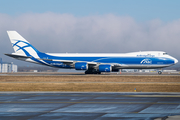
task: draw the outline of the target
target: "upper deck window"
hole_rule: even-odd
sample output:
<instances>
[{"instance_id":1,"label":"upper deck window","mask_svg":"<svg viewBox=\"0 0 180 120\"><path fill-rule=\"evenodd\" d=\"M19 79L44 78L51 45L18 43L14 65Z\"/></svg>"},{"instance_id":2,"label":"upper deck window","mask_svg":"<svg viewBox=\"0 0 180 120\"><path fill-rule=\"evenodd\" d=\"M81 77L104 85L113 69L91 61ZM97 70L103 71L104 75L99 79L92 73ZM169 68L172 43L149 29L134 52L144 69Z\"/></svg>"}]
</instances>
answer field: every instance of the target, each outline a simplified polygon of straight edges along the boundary
<instances>
[{"instance_id":1,"label":"upper deck window","mask_svg":"<svg viewBox=\"0 0 180 120\"><path fill-rule=\"evenodd\" d=\"M167 55L167 53L163 53L163 55Z\"/></svg>"}]
</instances>

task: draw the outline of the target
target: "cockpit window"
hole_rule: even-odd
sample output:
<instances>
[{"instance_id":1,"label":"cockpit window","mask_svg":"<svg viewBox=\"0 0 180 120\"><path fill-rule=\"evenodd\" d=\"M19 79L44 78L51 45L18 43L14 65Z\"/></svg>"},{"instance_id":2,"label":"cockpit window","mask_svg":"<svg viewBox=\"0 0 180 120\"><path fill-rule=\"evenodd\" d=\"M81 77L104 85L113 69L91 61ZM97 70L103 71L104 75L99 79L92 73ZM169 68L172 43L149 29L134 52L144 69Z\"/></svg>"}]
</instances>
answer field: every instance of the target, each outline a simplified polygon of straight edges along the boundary
<instances>
[{"instance_id":1,"label":"cockpit window","mask_svg":"<svg viewBox=\"0 0 180 120\"><path fill-rule=\"evenodd\" d=\"M163 55L167 55L167 53L163 53Z\"/></svg>"}]
</instances>

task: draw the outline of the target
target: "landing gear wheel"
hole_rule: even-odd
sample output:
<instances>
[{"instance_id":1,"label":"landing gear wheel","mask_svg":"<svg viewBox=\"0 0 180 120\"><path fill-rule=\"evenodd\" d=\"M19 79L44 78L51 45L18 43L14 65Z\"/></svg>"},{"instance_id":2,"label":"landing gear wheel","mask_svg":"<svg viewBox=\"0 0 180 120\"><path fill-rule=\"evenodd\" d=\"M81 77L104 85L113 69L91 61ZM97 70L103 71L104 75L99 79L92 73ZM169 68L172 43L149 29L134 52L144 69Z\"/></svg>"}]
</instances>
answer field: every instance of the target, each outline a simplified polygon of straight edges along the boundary
<instances>
[{"instance_id":1,"label":"landing gear wheel","mask_svg":"<svg viewBox=\"0 0 180 120\"><path fill-rule=\"evenodd\" d=\"M84 74L92 74L92 72L88 70L84 72L86 73Z\"/></svg>"},{"instance_id":2,"label":"landing gear wheel","mask_svg":"<svg viewBox=\"0 0 180 120\"><path fill-rule=\"evenodd\" d=\"M163 73L160 71L158 71L158 74L161 75Z\"/></svg>"},{"instance_id":3,"label":"landing gear wheel","mask_svg":"<svg viewBox=\"0 0 180 120\"><path fill-rule=\"evenodd\" d=\"M84 72L86 73L84 74L101 74L101 72L94 70L88 70Z\"/></svg>"},{"instance_id":4,"label":"landing gear wheel","mask_svg":"<svg viewBox=\"0 0 180 120\"><path fill-rule=\"evenodd\" d=\"M98 71L97 74L101 74L102 73Z\"/></svg>"}]
</instances>

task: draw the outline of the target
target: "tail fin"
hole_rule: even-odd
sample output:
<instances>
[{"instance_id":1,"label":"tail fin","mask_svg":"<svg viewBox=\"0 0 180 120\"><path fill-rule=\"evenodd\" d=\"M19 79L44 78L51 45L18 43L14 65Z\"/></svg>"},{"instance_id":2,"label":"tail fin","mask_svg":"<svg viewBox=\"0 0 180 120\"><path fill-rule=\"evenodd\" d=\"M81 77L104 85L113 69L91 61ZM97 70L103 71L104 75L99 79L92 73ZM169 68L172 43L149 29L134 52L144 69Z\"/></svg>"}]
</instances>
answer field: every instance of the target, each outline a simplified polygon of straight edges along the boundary
<instances>
[{"instance_id":1,"label":"tail fin","mask_svg":"<svg viewBox=\"0 0 180 120\"><path fill-rule=\"evenodd\" d=\"M19 34L15 31L7 31L9 37L12 44L12 46L16 54L26 56L33 56L38 54L40 52L35 48L26 40Z\"/></svg>"}]
</instances>

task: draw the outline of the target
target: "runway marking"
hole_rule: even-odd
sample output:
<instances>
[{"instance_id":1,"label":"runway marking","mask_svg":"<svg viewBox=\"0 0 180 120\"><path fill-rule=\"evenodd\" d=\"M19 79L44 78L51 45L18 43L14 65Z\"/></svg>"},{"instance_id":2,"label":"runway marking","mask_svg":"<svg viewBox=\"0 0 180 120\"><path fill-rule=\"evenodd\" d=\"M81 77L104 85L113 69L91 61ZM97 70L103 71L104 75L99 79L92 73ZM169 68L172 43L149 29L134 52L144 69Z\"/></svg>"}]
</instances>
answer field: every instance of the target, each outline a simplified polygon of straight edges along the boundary
<instances>
[{"instance_id":1,"label":"runway marking","mask_svg":"<svg viewBox=\"0 0 180 120\"><path fill-rule=\"evenodd\" d=\"M110 111L106 112L64 112L62 111L60 112L52 110L53 111L38 111L32 112L34 111L28 111L30 113L89 113L102 114L100 113L109 114L113 114L111 113L118 114L116 113L120 114L118 113L131 114L146 114L146 113L132 112L108 112ZM7 111L6 113L23 113L21 112L26 113L27 113L27 111ZM152 114L157 114L155 113L154 113ZM60 107L60 109L61 109L61 108ZM38 116L39 116L39 115L38 114Z\"/></svg>"},{"instance_id":2,"label":"runway marking","mask_svg":"<svg viewBox=\"0 0 180 120\"><path fill-rule=\"evenodd\" d=\"M24 103L28 104L26 103L33 104L54 104L52 103L57 104L62 104L60 103L64 104L66 103L69 104L174 104L179 105L180 103L164 103L150 102L144 102L146 103L138 102L42 102L34 101L36 102L28 101L29 102L19 101L20 102L16 101L12 101L14 102L8 101L6 102L0 102L0 104L10 103L14 104L21 103L21 104Z\"/></svg>"},{"instance_id":3,"label":"runway marking","mask_svg":"<svg viewBox=\"0 0 180 120\"><path fill-rule=\"evenodd\" d=\"M125 95L128 97L180 97L180 95Z\"/></svg>"}]
</instances>

